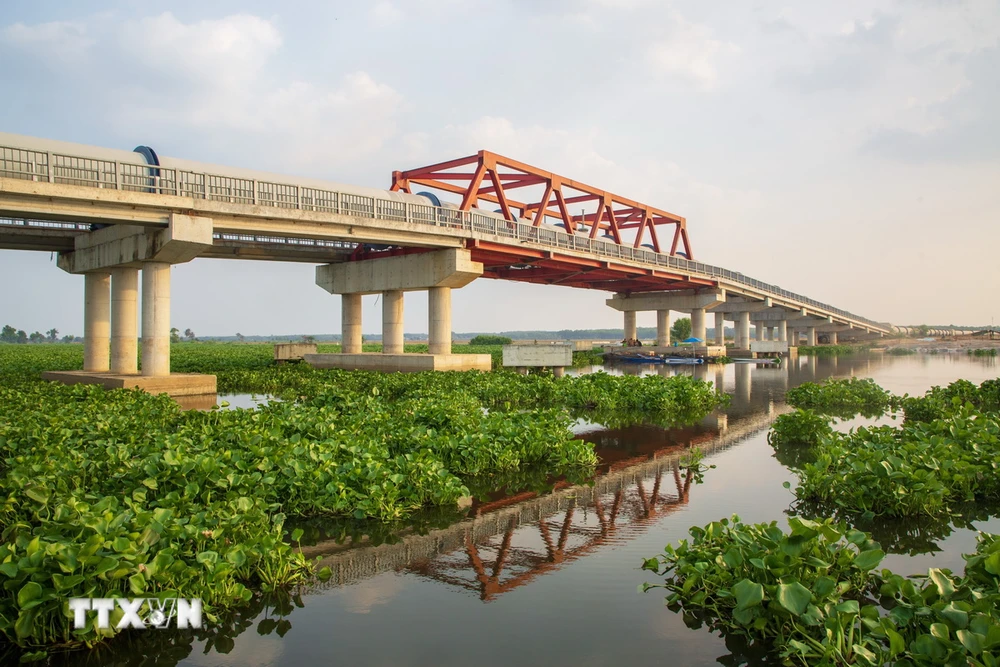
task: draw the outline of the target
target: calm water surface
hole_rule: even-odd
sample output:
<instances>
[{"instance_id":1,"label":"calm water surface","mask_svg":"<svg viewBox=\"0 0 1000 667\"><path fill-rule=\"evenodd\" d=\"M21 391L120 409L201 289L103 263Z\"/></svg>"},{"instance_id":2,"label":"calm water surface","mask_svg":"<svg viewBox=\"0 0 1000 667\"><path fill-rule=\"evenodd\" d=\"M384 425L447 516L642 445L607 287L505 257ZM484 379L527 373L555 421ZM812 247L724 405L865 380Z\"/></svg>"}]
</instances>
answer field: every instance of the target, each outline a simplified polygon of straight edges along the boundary
<instances>
[{"instance_id":1,"label":"calm water surface","mask_svg":"<svg viewBox=\"0 0 1000 667\"><path fill-rule=\"evenodd\" d=\"M329 582L304 591L297 603L250 613L226 631L198 639L173 633L128 651L88 659L89 664L272 665L549 665L759 664L705 629L688 628L682 616L664 608L662 591L639 594L636 586L656 578L638 569L643 559L660 553L665 545L686 537L689 528L738 513L745 521L783 521L794 495L781 484L794 478L775 458L765 438L770 422L785 410L784 391L800 383L835 376L869 376L894 393L922 394L927 388L962 378L977 382L999 375L995 359L941 356L803 358L779 368L745 365L682 367L625 366L614 373L692 373L732 394L732 406L692 427L669 430L638 426L613 430L584 428L580 436L595 443L602 462L594 486L558 485L552 492L478 499L467 517L437 522L438 528L400 531L391 544L365 538L355 543L320 538L305 550L311 557L320 556L335 574ZM894 528L905 537L884 565L900 572L919 573L932 566L962 570L961 554L975 549L974 529L898 524ZM677 471L676 458L692 445L703 448L716 468L707 472L703 484L692 484ZM973 521L977 529L1000 532L1000 519Z\"/></svg>"}]
</instances>

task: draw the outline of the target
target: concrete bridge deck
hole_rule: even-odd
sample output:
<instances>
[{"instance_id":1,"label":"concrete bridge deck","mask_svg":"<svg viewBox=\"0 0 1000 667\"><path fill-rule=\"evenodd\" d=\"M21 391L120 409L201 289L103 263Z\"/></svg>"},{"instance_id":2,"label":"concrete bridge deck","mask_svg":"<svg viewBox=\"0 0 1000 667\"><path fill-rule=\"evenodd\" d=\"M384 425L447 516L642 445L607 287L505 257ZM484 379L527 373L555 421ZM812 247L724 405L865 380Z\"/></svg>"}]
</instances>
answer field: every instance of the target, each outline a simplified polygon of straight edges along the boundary
<instances>
[{"instance_id":1,"label":"concrete bridge deck","mask_svg":"<svg viewBox=\"0 0 1000 667\"><path fill-rule=\"evenodd\" d=\"M0 215L15 219L167 227L171 213L210 218L221 247L230 246L230 254L220 250L206 256L252 258L253 252L235 252L223 236L254 238L259 258L286 261L338 261L342 253L315 253L308 260L303 247L330 242L374 244L428 248L472 248L474 259L487 259L483 277L574 285L565 269L588 275L590 286L598 274L608 276L600 289L629 293L684 289L717 288L755 300L769 299L773 307L783 307L872 332L890 334L890 326L747 276L742 273L664 253L567 233L550 227L503 220L481 212L399 202L387 191L384 198L336 191L336 184L276 176L269 181L228 175L226 166L202 165L204 172L143 164L137 153L133 163L107 159L101 149L0 134ZM9 231L17 225L0 225L0 248L31 248L22 235ZM65 231L33 226L36 238L65 235ZM36 249L51 250L51 242L38 240ZM41 149L72 146L74 153ZM300 239L306 243L289 244L275 239Z\"/></svg>"}]
</instances>

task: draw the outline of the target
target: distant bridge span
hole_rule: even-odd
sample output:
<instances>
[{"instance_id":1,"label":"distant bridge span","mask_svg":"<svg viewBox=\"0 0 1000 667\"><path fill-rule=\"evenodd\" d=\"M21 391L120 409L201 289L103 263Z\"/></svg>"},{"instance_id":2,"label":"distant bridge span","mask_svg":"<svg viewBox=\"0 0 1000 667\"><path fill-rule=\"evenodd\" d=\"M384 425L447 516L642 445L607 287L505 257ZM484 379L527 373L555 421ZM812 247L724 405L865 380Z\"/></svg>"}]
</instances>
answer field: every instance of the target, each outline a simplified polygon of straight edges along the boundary
<instances>
[{"instance_id":1,"label":"distant bridge span","mask_svg":"<svg viewBox=\"0 0 1000 667\"><path fill-rule=\"evenodd\" d=\"M360 348L360 293L390 293L388 346L401 352L403 291L426 289L431 293L431 337L450 337L450 288L465 285L476 276L604 290L617 295L607 303L624 313L626 337L634 337L636 311L658 310L658 344L669 343L669 310L691 312L694 336L705 339L705 315L715 313L718 342L726 319L737 323L737 347L749 347L751 316L757 324L757 339L790 340L794 328L814 343L817 330L864 336L892 334L890 326L732 271L692 260L685 218L484 151L465 159L393 174L393 190L379 190L275 175L160 157L146 147L127 152L0 133L0 217L0 248L59 251L61 269L90 276L124 270L159 269L197 257L302 261L326 265L317 271L317 283L344 298L346 349ZM433 192L412 194L417 185L462 195L459 205L440 201ZM534 202L511 199L512 190L533 187L544 194ZM657 227L673 228L669 252L662 252ZM378 261L374 283L367 269L345 270L344 265ZM169 294L169 272L157 278L161 294ZM447 355L451 341L436 340L431 348ZM499 204L498 213L478 208L480 202ZM441 277L440 260L452 267L453 273ZM569 206L590 207L572 216ZM472 172L453 171L471 165ZM422 265L416 254L429 257ZM398 279L398 269L410 274Z\"/></svg>"}]
</instances>

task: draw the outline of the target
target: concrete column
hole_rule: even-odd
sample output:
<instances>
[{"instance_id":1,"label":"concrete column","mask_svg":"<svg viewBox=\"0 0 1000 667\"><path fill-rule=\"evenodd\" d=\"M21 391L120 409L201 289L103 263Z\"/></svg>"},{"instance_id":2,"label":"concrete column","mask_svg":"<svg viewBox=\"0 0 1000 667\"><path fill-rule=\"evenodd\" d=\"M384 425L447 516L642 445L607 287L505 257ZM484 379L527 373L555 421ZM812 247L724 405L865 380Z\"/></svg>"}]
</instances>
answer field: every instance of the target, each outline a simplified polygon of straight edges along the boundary
<instances>
[{"instance_id":1,"label":"concrete column","mask_svg":"<svg viewBox=\"0 0 1000 667\"><path fill-rule=\"evenodd\" d=\"M738 313L737 330L737 349L749 349L750 345L750 313L747 311L742 311Z\"/></svg>"},{"instance_id":2,"label":"concrete column","mask_svg":"<svg viewBox=\"0 0 1000 667\"><path fill-rule=\"evenodd\" d=\"M798 331L794 328L787 328L789 345L793 347L798 346Z\"/></svg>"},{"instance_id":3,"label":"concrete column","mask_svg":"<svg viewBox=\"0 0 1000 667\"><path fill-rule=\"evenodd\" d=\"M451 287L430 287L429 292L429 354L451 354L451 328L452 322Z\"/></svg>"},{"instance_id":4,"label":"concrete column","mask_svg":"<svg viewBox=\"0 0 1000 667\"><path fill-rule=\"evenodd\" d=\"M706 337L706 325L705 321L706 312L704 308L696 308L691 310L691 325L692 331L691 335L704 341Z\"/></svg>"},{"instance_id":5,"label":"concrete column","mask_svg":"<svg viewBox=\"0 0 1000 667\"><path fill-rule=\"evenodd\" d=\"M404 325L403 292L398 290L390 290L382 293L383 307L382 340L384 354L401 354L404 350Z\"/></svg>"},{"instance_id":6,"label":"concrete column","mask_svg":"<svg viewBox=\"0 0 1000 667\"><path fill-rule=\"evenodd\" d=\"M782 320L778 322L777 330L778 336L778 340L782 342L787 342L788 339L787 322L788 321Z\"/></svg>"},{"instance_id":7,"label":"concrete column","mask_svg":"<svg viewBox=\"0 0 1000 667\"><path fill-rule=\"evenodd\" d=\"M624 311L624 340L637 339L636 316L636 311Z\"/></svg>"},{"instance_id":8,"label":"concrete column","mask_svg":"<svg viewBox=\"0 0 1000 667\"><path fill-rule=\"evenodd\" d=\"M342 295L342 353L358 354L362 352L362 295L358 293L346 293Z\"/></svg>"},{"instance_id":9,"label":"concrete column","mask_svg":"<svg viewBox=\"0 0 1000 667\"><path fill-rule=\"evenodd\" d=\"M665 347L671 345L670 334L670 326L671 326L669 310L657 310L657 336L656 345Z\"/></svg>"},{"instance_id":10,"label":"concrete column","mask_svg":"<svg viewBox=\"0 0 1000 667\"><path fill-rule=\"evenodd\" d=\"M110 274L106 272L85 273L84 336L84 370L91 372L107 372L110 367L109 345L110 341Z\"/></svg>"},{"instance_id":11,"label":"concrete column","mask_svg":"<svg viewBox=\"0 0 1000 667\"><path fill-rule=\"evenodd\" d=\"M111 270L111 348L110 371L117 374L136 374L138 370L138 287L139 277L137 268L123 267Z\"/></svg>"},{"instance_id":12,"label":"concrete column","mask_svg":"<svg viewBox=\"0 0 1000 667\"><path fill-rule=\"evenodd\" d=\"M725 344L724 330L725 326L725 314L721 312L715 312L715 345L721 346Z\"/></svg>"},{"instance_id":13,"label":"concrete column","mask_svg":"<svg viewBox=\"0 0 1000 667\"><path fill-rule=\"evenodd\" d=\"M757 321L754 325L755 333L755 341L764 341L764 328L762 322Z\"/></svg>"},{"instance_id":14,"label":"concrete column","mask_svg":"<svg viewBox=\"0 0 1000 667\"><path fill-rule=\"evenodd\" d=\"M830 331L832 332L829 332L829 339L830 343L834 345L838 344L838 332L834 331Z\"/></svg>"},{"instance_id":15,"label":"concrete column","mask_svg":"<svg viewBox=\"0 0 1000 667\"><path fill-rule=\"evenodd\" d=\"M170 375L170 277L171 265L163 262L144 262L142 272L142 376L163 377Z\"/></svg>"},{"instance_id":16,"label":"concrete column","mask_svg":"<svg viewBox=\"0 0 1000 667\"><path fill-rule=\"evenodd\" d=\"M815 327L807 327L807 336L808 342L806 343L810 346L817 346L817 335Z\"/></svg>"},{"instance_id":17,"label":"concrete column","mask_svg":"<svg viewBox=\"0 0 1000 667\"><path fill-rule=\"evenodd\" d=\"M564 377L565 373L565 367L552 367L553 377L558 378Z\"/></svg>"}]
</instances>

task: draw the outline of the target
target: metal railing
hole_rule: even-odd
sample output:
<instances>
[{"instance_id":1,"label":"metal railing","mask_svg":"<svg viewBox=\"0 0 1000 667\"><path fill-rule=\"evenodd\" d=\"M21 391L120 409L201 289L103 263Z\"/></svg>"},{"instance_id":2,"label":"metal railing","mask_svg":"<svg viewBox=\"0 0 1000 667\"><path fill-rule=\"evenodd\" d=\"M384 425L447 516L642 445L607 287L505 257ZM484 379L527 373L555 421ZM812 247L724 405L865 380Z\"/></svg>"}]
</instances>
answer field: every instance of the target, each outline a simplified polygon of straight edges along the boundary
<instances>
[{"instance_id":1,"label":"metal railing","mask_svg":"<svg viewBox=\"0 0 1000 667\"><path fill-rule=\"evenodd\" d=\"M509 221L479 212L417 204L297 185L91 158L0 146L0 177L196 198L222 202L349 215L367 219L434 226L443 229L490 235L505 239L552 248L588 252L599 256L679 270L695 276L719 279L860 323L883 329L882 324L807 297L720 267L665 254L515 221Z\"/></svg>"}]
</instances>

